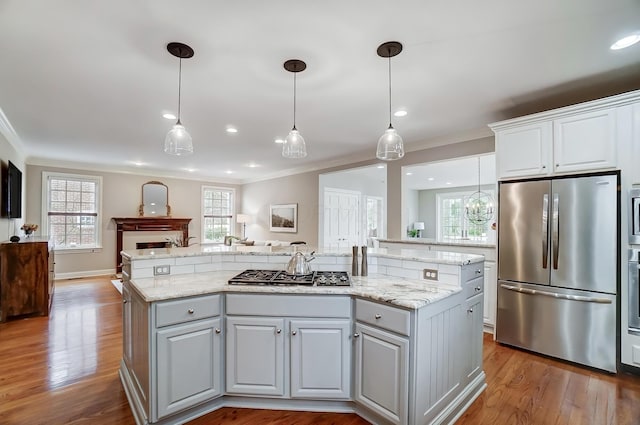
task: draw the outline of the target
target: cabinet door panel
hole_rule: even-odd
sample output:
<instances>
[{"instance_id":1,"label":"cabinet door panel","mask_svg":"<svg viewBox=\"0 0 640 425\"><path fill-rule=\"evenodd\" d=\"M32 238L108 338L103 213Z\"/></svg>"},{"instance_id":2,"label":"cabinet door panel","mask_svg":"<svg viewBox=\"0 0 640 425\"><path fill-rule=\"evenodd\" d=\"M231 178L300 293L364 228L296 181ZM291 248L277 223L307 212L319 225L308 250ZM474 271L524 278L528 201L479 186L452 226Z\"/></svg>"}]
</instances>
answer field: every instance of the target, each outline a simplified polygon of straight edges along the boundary
<instances>
[{"instance_id":1,"label":"cabinet door panel","mask_svg":"<svg viewBox=\"0 0 640 425\"><path fill-rule=\"evenodd\" d=\"M291 396L299 398L350 398L350 330L351 326L349 320L316 320L312 321L292 320L290 325L291 343Z\"/></svg>"},{"instance_id":2,"label":"cabinet door panel","mask_svg":"<svg viewBox=\"0 0 640 425\"><path fill-rule=\"evenodd\" d=\"M552 126L550 122L543 122L510 129L500 130L496 135L496 150L497 172L498 178L507 178L527 176L544 175L551 171L550 162L552 138Z\"/></svg>"},{"instance_id":3,"label":"cabinet door panel","mask_svg":"<svg viewBox=\"0 0 640 425\"><path fill-rule=\"evenodd\" d=\"M220 326L221 318L216 318L186 325L176 326L162 330L157 333L157 345L158 349L157 358L158 419L199 403L213 398L221 393L219 360L221 347L219 335L215 333L215 328Z\"/></svg>"},{"instance_id":4,"label":"cabinet door panel","mask_svg":"<svg viewBox=\"0 0 640 425\"><path fill-rule=\"evenodd\" d=\"M395 424L407 423L408 399L408 340L380 330L362 324L356 323L356 332L359 336L356 341L355 377L356 381L355 396L356 402L361 403Z\"/></svg>"},{"instance_id":5,"label":"cabinet door panel","mask_svg":"<svg viewBox=\"0 0 640 425\"><path fill-rule=\"evenodd\" d=\"M237 317L227 317L227 353L226 360L227 392L262 395L284 395L284 338L282 332L284 328L284 320L279 318Z\"/></svg>"},{"instance_id":6,"label":"cabinet door panel","mask_svg":"<svg viewBox=\"0 0 640 425\"><path fill-rule=\"evenodd\" d=\"M483 298L481 294L467 300L466 305L467 322L464 330L470 334L466 337L469 342L469 350L463 354L465 371L465 375L469 381L482 371L482 357L483 335Z\"/></svg>"},{"instance_id":7,"label":"cabinet door panel","mask_svg":"<svg viewBox=\"0 0 640 425\"><path fill-rule=\"evenodd\" d=\"M580 114L555 120L553 124L554 128L554 172L560 172L585 171L595 169L616 167L615 113L613 109Z\"/></svg>"}]
</instances>

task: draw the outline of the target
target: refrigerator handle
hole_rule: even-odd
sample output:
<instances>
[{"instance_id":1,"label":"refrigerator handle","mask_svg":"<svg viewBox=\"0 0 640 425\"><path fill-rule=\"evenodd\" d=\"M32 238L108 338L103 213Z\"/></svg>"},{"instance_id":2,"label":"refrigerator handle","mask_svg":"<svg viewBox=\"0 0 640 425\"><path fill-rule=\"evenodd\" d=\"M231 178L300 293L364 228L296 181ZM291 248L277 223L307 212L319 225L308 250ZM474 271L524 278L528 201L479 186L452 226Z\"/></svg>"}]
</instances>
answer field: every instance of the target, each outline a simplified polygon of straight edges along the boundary
<instances>
[{"instance_id":1,"label":"refrigerator handle","mask_svg":"<svg viewBox=\"0 0 640 425\"><path fill-rule=\"evenodd\" d=\"M548 194L543 194L542 217L542 265L543 269L547 269L548 259L548 210L549 198Z\"/></svg>"},{"instance_id":2,"label":"refrigerator handle","mask_svg":"<svg viewBox=\"0 0 640 425\"><path fill-rule=\"evenodd\" d=\"M553 269L558 269L559 240L559 195L554 192L553 199L552 224L552 247L553 265Z\"/></svg>"},{"instance_id":3,"label":"refrigerator handle","mask_svg":"<svg viewBox=\"0 0 640 425\"><path fill-rule=\"evenodd\" d=\"M611 304L614 302L612 300L607 298L593 297L578 295L573 295L554 292L525 288L512 285L505 284L501 284L500 287L504 289L516 292L532 295L537 295L549 297L566 300L586 302L604 304Z\"/></svg>"}]
</instances>

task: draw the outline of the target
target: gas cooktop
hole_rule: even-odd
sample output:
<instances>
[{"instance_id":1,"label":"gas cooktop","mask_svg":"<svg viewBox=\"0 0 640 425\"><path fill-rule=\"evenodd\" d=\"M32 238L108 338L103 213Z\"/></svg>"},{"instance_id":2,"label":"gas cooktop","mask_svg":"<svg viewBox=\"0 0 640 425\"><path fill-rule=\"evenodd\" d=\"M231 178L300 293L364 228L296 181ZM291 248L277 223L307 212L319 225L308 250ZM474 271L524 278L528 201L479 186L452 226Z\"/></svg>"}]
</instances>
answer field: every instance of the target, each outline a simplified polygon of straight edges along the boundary
<instances>
[{"instance_id":1,"label":"gas cooktop","mask_svg":"<svg viewBox=\"0 0 640 425\"><path fill-rule=\"evenodd\" d=\"M296 285L319 286L351 286L351 281L347 272L317 271L307 275L288 275L285 271L269 270L245 270L229 280L228 283L232 285Z\"/></svg>"}]
</instances>

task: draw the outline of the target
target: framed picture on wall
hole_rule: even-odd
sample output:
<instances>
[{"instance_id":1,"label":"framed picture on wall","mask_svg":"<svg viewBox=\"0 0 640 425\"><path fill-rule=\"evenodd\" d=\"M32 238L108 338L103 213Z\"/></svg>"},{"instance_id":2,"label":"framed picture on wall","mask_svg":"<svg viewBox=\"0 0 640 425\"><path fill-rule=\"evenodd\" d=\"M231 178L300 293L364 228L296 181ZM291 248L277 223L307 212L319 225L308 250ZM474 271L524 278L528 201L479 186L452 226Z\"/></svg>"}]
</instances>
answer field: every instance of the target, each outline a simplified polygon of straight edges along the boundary
<instances>
[{"instance_id":1,"label":"framed picture on wall","mask_svg":"<svg viewBox=\"0 0 640 425\"><path fill-rule=\"evenodd\" d=\"M297 233L297 204L272 204L270 207L270 231L275 232L284 232Z\"/></svg>"}]
</instances>

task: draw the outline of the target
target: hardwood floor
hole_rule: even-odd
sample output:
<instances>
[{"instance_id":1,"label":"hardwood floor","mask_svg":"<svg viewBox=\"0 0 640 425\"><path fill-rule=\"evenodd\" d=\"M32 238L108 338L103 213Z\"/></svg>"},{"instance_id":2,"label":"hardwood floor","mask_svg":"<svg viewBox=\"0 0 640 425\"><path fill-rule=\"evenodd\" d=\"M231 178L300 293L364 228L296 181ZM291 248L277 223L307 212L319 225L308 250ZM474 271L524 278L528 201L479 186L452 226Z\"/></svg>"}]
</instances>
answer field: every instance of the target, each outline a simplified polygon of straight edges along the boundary
<instances>
[{"instance_id":1,"label":"hardwood floor","mask_svg":"<svg viewBox=\"0 0 640 425\"><path fill-rule=\"evenodd\" d=\"M121 356L121 299L107 277L56 282L56 291L51 316L18 320L0 324L0 425L65 424L114 424L133 425L134 421L117 373ZM485 334L484 345L484 367L487 374L488 387L456 424L461 425L498 424L540 425L581 424L640 425L640 377L621 375L613 376L596 372L496 344ZM218 424L324 425L335 424L358 425L368 423L355 415L224 408L191 422L191 425Z\"/></svg>"}]
</instances>

